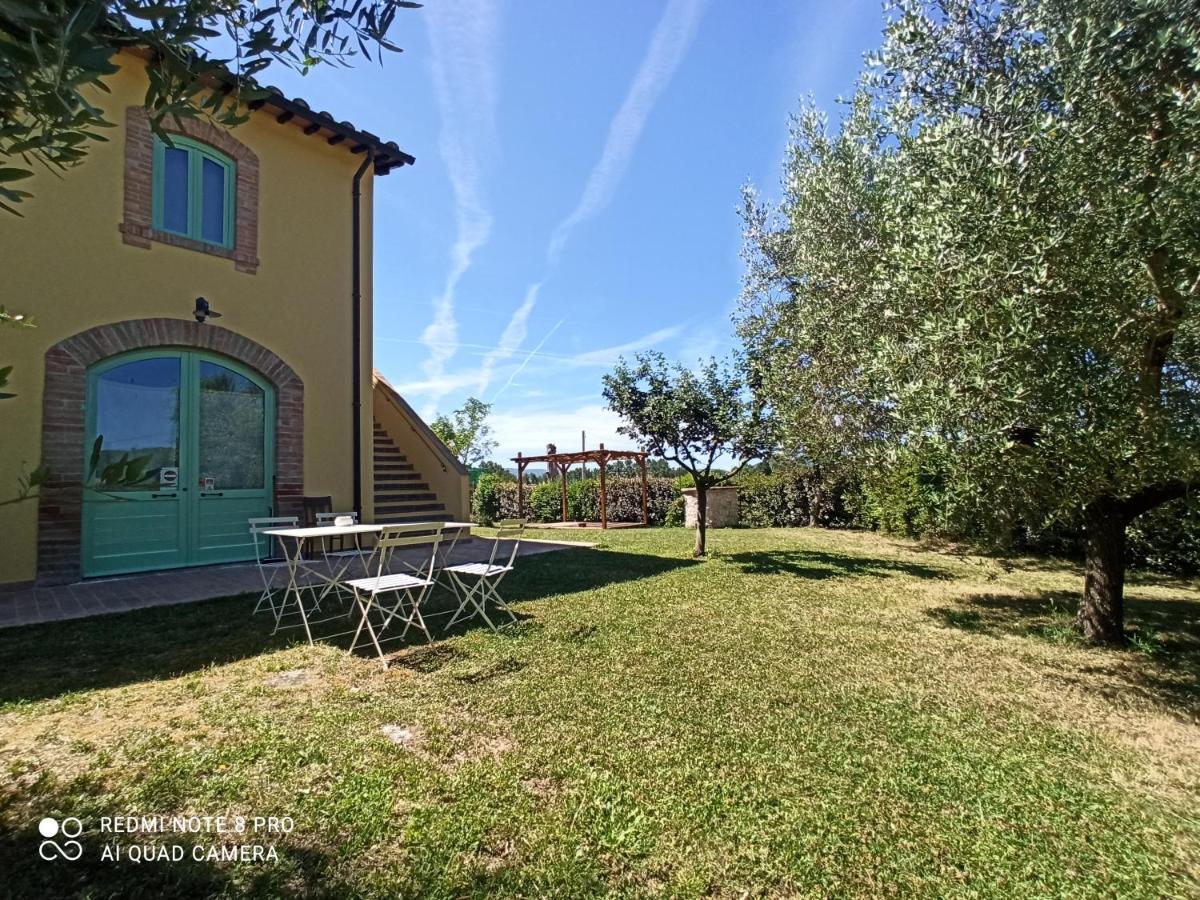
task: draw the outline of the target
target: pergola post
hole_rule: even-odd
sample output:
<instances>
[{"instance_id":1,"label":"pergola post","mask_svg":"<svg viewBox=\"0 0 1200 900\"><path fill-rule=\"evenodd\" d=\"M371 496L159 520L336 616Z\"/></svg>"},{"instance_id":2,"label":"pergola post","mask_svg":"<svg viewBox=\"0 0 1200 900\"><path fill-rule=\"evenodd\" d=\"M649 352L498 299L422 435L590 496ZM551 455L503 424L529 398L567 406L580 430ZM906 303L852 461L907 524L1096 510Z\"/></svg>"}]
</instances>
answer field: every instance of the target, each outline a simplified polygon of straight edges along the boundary
<instances>
[{"instance_id":1,"label":"pergola post","mask_svg":"<svg viewBox=\"0 0 1200 900\"><path fill-rule=\"evenodd\" d=\"M646 458L645 453L639 457L640 466L641 482L642 512L642 523L644 527L648 527L649 522L648 511L648 488Z\"/></svg>"},{"instance_id":2,"label":"pergola post","mask_svg":"<svg viewBox=\"0 0 1200 900\"><path fill-rule=\"evenodd\" d=\"M601 443L597 449L568 453L551 453L526 457L521 451L511 460L516 464L517 474L518 511L521 518L526 516L524 472L530 464L545 462L550 464L550 471L556 467L560 482L560 497L562 521L567 523L570 513L568 479L569 467L576 464L583 466L582 473L586 473L586 464L593 461L599 464L599 526L606 530L608 526L607 480L607 463L614 459L636 461L640 467L642 510L641 525L649 526L649 496L647 455L645 451L624 450L610 451Z\"/></svg>"},{"instance_id":3,"label":"pergola post","mask_svg":"<svg viewBox=\"0 0 1200 900\"><path fill-rule=\"evenodd\" d=\"M517 475L518 485L518 518L524 518L524 488L523 477L525 462L523 461L521 452L519 450L517 460L517 465L518 471Z\"/></svg>"},{"instance_id":4,"label":"pergola post","mask_svg":"<svg viewBox=\"0 0 1200 900\"><path fill-rule=\"evenodd\" d=\"M603 442L599 446L599 452L598 456L599 464L599 476L600 484L599 489L600 495L599 502L600 508L601 528L606 530L607 526L606 481L606 455Z\"/></svg>"}]
</instances>

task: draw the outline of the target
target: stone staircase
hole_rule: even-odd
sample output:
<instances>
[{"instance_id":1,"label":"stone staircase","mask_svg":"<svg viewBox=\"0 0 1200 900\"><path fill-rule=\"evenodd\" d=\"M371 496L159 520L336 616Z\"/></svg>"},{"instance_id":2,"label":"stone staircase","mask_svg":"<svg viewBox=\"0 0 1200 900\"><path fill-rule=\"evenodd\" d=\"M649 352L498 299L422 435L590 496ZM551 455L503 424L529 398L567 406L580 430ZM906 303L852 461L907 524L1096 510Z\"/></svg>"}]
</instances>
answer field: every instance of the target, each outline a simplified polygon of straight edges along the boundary
<instances>
[{"instance_id":1,"label":"stone staircase","mask_svg":"<svg viewBox=\"0 0 1200 900\"><path fill-rule=\"evenodd\" d=\"M434 521L449 521L452 517L437 495L401 452L385 429L376 421L374 425L374 511L376 521L391 523Z\"/></svg>"}]
</instances>

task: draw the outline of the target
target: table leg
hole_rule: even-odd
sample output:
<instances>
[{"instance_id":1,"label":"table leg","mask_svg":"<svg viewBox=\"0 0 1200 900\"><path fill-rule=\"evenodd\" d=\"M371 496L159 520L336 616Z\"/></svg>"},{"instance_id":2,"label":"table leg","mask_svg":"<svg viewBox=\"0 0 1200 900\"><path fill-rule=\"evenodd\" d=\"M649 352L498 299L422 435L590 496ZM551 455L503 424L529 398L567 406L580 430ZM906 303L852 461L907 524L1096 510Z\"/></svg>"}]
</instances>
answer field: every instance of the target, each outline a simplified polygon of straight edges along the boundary
<instances>
[{"instance_id":1,"label":"table leg","mask_svg":"<svg viewBox=\"0 0 1200 900\"><path fill-rule=\"evenodd\" d=\"M283 553L288 562L289 577L283 600L276 618L276 626L274 634L278 632L282 616L285 610L288 597L294 594L298 608L310 646L314 644L302 599L300 587L297 578L299 572L303 548L303 541L297 540L295 544L295 553L289 553L284 537L280 537L280 542Z\"/></svg>"}]
</instances>

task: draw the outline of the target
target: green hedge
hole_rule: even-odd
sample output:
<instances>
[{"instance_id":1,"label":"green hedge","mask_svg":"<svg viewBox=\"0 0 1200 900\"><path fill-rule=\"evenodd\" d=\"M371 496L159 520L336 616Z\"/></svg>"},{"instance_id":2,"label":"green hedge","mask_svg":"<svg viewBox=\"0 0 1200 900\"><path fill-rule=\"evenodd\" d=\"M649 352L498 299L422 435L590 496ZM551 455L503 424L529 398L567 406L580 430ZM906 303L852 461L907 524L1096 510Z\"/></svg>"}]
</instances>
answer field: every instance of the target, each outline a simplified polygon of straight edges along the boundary
<instances>
[{"instance_id":1,"label":"green hedge","mask_svg":"<svg viewBox=\"0 0 1200 900\"><path fill-rule=\"evenodd\" d=\"M472 496L472 516L482 524L491 524L500 519L518 516L517 485L485 474L479 481ZM608 519L615 522L636 522L642 519L640 478L611 478L606 481ZM526 487L526 515L532 522L551 522L562 521L560 483L547 482ZM599 521L599 479L568 482L568 521ZM672 480L667 478L648 478L647 482L649 519L652 526L666 523L668 507L679 494Z\"/></svg>"},{"instance_id":2,"label":"green hedge","mask_svg":"<svg viewBox=\"0 0 1200 900\"><path fill-rule=\"evenodd\" d=\"M814 525L829 527L843 527L852 523L852 516L843 497L844 489L838 484L829 485L810 472L791 472L787 473L743 475L734 480L739 489L739 515L741 524L748 527L800 527Z\"/></svg>"},{"instance_id":3,"label":"green hedge","mask_svg":"<svg viewBox=\"0 0 1200 900\"><path fill-rule=\"evenodd\" d=\"M913 453L902 456L888 469L875 474L859 487L859 525L916 538L940 537L972 543L979 538L967 527L956 525L946 516L945 482L936 456ZM1200 575L1200 498L1166 504L1134 520L1127 529L1127 562L1132 566L1151 569L1182 576ZM1060 523L1048 528L1036 528L1018 521L1007 535L1001 536L1004 548L1011 552L1082 559L1084 536L1078 524Z\"/></svg>"},{"instance_id":4,"label":"green hedge","mask_svg":"<svg viewBox=\"0 0 1200 900\"><path fill-rule=\"evenodd\" d=\"M907 458L863 485L825 484L806 472L744 475L738 478L740 522L745 527L801 527L814 522L825 527L860 526L918 538L939 536L969 540L971 535L957 535L941 514L942 481L936 466ZM1185 576L1200 574L1200 501L1177 501L1139 518L1128 529L1129 564ZM517 516L517 485L493 475L483 475L473 492L472 513L475 520L484 524ZM1079 558L1083 541L1078 529L1062 527L1042 533L1016 528L1011 537L1011 549L1022 552ZM649 518L652 525L683 526L684 519L682 488L691 486L691 478L649 478ZM640 478L612 478L607 480L609 520L616 522L641 520ZM561 520L561 496L558 482L527 486L527 516L536 523ZM568 520L593 521L599 520L599 487L597 478L568 484Z\"/></svg>"}]
</instances>

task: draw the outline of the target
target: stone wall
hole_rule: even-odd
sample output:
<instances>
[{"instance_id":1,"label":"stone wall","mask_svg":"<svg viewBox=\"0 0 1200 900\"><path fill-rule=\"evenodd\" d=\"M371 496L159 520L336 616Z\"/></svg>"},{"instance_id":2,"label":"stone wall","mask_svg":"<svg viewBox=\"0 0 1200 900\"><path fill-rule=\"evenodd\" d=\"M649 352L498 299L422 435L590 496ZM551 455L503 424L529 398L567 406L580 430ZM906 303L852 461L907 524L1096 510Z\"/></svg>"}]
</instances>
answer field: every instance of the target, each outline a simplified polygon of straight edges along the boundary
<instances>
[{"instance_id":1,"label":"stone wall","mask_svg":"<svg viewBox=\"0 0 1200 900\"><path fill-rule=\"evenodd\" d=\"M734 486L723 486L709 489L706 494L706 526L713 528L732 527L737 525L739 516L738 489ZM698 520L698 502L696 488L687 488L682 491L685 502L685 526L691 528L695 528Z\"/></svg>"}]
</instances>

